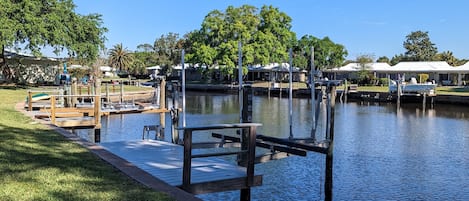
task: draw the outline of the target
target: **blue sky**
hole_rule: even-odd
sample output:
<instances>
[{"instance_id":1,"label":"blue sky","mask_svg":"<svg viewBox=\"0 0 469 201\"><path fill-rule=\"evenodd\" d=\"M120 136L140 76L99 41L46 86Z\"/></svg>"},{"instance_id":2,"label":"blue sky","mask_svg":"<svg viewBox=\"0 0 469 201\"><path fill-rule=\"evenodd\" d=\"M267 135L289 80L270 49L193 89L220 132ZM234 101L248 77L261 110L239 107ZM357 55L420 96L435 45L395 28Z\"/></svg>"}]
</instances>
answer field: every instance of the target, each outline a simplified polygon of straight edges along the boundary
<instances>
[{"instance_id":1,"label":"blue sky","mask_svg":"<svg viewBox=\"0 0 469 201\"><path fill-rule=\"evenodd\" d=\"M206 14L211 11L216 9L224 11L229 5L238 6L245 4L253 5L259 8L263 5L273 5L289 15L292 19L292 31L296 32L298 38L307 34L322 38L327 36L336 43L344 45L349 53L348 59L355 59L358 55L369 54L374 55L375 59L381 56L391 57L397 54L404 53L403 43L406 35L416 30L428 31L431 40L436 46L439 52L450 51L459 59L469 59L469 15L466 10L469 6L469 1L463 0L450 0L446 1L428 0L305 0L257 0L253 1L219 0L195 0L191 1L173 0L137 0L133 1L115 0L73 0L77 6L76 11L81 14L99 13L103 15L104 26L108 28L106 46L109 50L113 45L120 43L129 50L136 50L137 45L145 43L153 44L155 39L170 32L174 32L182 35L192 30L199 29Z\"/></svg>"}]
</instances>

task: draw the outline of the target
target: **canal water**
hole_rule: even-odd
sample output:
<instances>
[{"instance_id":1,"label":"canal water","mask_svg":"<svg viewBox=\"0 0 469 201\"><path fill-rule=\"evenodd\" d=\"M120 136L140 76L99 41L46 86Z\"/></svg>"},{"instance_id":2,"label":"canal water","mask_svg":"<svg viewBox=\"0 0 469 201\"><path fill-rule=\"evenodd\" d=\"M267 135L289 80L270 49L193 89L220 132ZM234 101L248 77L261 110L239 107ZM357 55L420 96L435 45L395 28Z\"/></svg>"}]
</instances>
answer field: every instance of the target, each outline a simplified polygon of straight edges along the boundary
<instances>
[{"instance_id":1,"label":"canal water","mask_svg":"<svg viewBox=\"0 0 469 201\"><path fill-rule=\"evenodd\" d=\"M398 109L395 104L385 103L351 102L353 103L337 103L335 109L335 126L333 200L469 200L469 106L436 105L432 108L423 109L421 104L410 105L405 103ZM263 174L263 186L252 188L252 200L322 200L324 192L323 184L324 176L325 156L309 151L307 157L292 156L287 158L256 165L256 174ZM238 97L234 95L210 94L189 94L187 98L187 126L204 125L215 123L234 123L239 121ZM287 138L289 134L288 115L288 99L261 97L255 96L253 102L253 121L264 125L257 131L265 135ZM126 114L124 115L115 115L103 118L102 141L115 141L141 139L143 126L159 123L159 114ZM293 99L293 137L309 137L312 123L310 99ZM200 195L203 200L239 200L239 191ZM92 139L91 132L78 132L83 138ZM203 137L195 140L208 140L210 137ZM322 125L321 121L319 127L322 132ZM320 121L326 117L320 116ZM169 117L166 122L169 126Z\"/></svg>"}]
</instances>

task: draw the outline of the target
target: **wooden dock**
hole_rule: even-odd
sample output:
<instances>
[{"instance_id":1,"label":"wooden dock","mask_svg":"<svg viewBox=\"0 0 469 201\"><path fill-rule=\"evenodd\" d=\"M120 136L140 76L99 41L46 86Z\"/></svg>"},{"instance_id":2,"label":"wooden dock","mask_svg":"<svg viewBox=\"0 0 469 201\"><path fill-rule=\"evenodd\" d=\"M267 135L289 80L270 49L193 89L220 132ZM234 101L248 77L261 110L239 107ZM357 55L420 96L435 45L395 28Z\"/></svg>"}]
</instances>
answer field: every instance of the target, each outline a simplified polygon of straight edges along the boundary
<instances>
[{"instance_id":1,"label":"wooden dock","mask_svg":"<svg viewBox=\"0 0 469 201\"><path fill-rule=\"evenodd\" d=\"M139 140L135 141L109 142L99 144L112 153L119 156L143 170L171 185L181 187L183 183L183 169L184 147L167 142L154 140ZM208 193L222 191L226 190L217 187L233 184L230 181L244 180L246 176L246 168L227 163L227 161L213 157L208 158L193 158L191 165L191 185L205 186L209 185L213 187L201 189L193 188L196 191L190 192L195 194ZM261 185L261 176L256 176L254 185Z\"/></svg>"}]
</instances>

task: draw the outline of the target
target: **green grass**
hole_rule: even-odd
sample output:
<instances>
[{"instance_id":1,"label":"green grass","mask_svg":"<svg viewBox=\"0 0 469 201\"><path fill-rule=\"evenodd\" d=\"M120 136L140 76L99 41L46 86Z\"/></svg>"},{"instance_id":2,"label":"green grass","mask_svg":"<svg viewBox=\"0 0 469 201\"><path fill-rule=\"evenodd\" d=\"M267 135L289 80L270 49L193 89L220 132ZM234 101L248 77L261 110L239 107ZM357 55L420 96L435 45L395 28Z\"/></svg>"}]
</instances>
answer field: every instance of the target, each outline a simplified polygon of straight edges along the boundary
<instances>
[{"instance_id":1,"label":"green grass","mask_svg":"<svg viewBox=\"0 0 469 201\"><path fill-rule=\"evenodd\" d=\"M16 103L25 100L27 89L12 89L0 89L1 98L0 103L0 200L132 200L172 200L164 194L154 191L134 181L84 148L67 140L67 139L44 126L35 122L14 109Z\"/></svg>"}]
</instances>

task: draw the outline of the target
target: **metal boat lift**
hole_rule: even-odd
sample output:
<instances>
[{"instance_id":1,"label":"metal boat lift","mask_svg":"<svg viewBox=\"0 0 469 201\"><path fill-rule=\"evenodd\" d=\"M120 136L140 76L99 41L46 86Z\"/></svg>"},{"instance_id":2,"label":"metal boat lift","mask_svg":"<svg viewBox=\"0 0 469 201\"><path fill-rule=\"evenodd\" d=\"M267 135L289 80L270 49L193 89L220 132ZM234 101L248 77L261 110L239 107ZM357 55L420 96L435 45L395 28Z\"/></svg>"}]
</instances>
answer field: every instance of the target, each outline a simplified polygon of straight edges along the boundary
<instances>
[{"instance_id":1,"label":"metal boat lift","mask_svg":"<svg viewBox=\"0 0 469 201\"><path fill-rule=\"evenodd\" d=\"M290 49L289 96L289 126L290 130L288 138L278 138L257 134L255 137L255 146L261 148L270 150L271 151L255 157L255 163L261 163L283 158L293 155L302 156L306 156L308 152L314 152L326 155L324 191L325 190L324 200L332 200L332 189L333 177L332 179L333 161L334 129L334 111L336 95L336 87L342 84L342 80L332 80L322 79L315 82L315 76L319 74L314 67L314 48L312 48L310 82L312 109L311 108L312 120L312 125L311 136L306 138L295 138L292 127L292 54ZM252 123L252 106L253 92L250 85L243 85L242 74L242 60L241 43L239 43L239 71L239 81L240 123ZM249 147L243 147L253 143L243 143L249 141L249 133L248 129L240 129L237 136L233 136L216 133L212 133L212 137L222 139L218 142L199 143L192 145L192 148L236 147L241 147L242 151L250 149ZM181 130L184 130L186 126L185 105L185 83L184 60L182 60L183 65L182 80L182 125ZM319 106L324 103L326 110L324 115L326 116L323 128L319 131L318 128ZM237 160L240 166L246 166L253 162L247 159L240 153ZM178 124L179 120L179 108L175 100L173 116L173 123ZM181 144L183 142L179 138L178 131L174 131L172 138L173 143ZM322 139L317 139L319 132L324 132L321 136L325 137ZM179 97L176 90L172 97ZM315 92L318 87L320 91L316 97ZM184 144L188 143L184 139Z\"/></svg>"}]
</instances>

